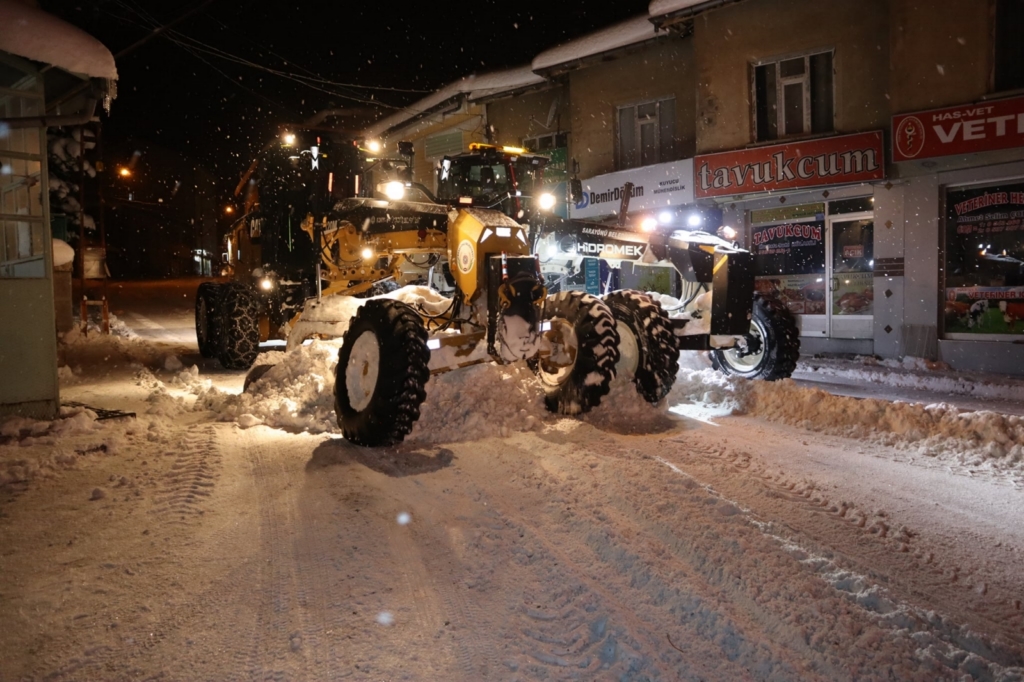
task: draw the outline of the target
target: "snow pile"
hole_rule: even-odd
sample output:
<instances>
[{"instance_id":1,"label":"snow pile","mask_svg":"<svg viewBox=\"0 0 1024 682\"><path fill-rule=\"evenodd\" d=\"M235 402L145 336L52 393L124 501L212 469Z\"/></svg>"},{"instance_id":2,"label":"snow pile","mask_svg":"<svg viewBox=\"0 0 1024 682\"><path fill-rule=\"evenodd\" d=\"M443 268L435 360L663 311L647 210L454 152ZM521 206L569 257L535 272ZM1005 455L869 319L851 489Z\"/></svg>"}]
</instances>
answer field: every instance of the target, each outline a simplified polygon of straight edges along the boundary
<instances>
[{"instance_id":1,"label":"snow pile","mask_svg":"<svg viewBox=\"0 0 1024 682\"><path fill-rule=\"evenodd\" d=\"M531 370L522 363L502 366L488 363L434 376L426 386L427 397L421 408L421 415L408 439L424 442L455 442L496 436L507 437L510 433L536 430L543 422L556 418L544 408L542 388Z\"/></svg>"},{"instance_id":2,"label":"snow pile","mask_svg":"<svg viewBox=\"0 0 1024 682\"><path fill-rule=\"evenodd\" d=\"M881 360L866 355L849 360L829 358L802 358L793 377L813 381L839 381L875 384L900 388L923 390L988 399L1015 400L1024 394L1024 379L1017 377L999 377L989 374L981 374L952 370L944 363L906 356L902 361L893 359Z\"/></svg>"},{"instance_id":3,"label":"snow pile","mask_svg":"<svg viewBox=\"0 0 1024 682\"><path fill-rule=\"evenodd\" d=\"M38 420L16 416L0 419L0 486L17 483L25 483L36 478L53 476L56 471L74 467L79 456L94 452L108 453L115 451L120 440L116 427L109 429L103 422L97 421L97 414L89 408L81 406L70 407L64 406L58 419L52 421ZM101 443L91 444L69 452L61 444L94 438L98 435L102 436Z\"/></svg>"},{"instance_id":4,"label":"snow pile","mask_svg":"<svg viewBox=\"0 0 1024 682\"><path fill-rule=\"evenodd\" d=\"M334 417L334 372L340 343L336 341L315 341L286 353L275 351L259 354L253 368L268 365L273 366L250 385L247 391L237 395L225 392L213 387L204 387L199 390L193 409L214 411L223 421L235 421L244 428L262 424L278 428L315 433L338 431Z\"/></svg>"},{"instance_id":5,"label":"snow pile","mask_svg":"<svg viewBox=\"0 0 1024 682\"><path fill-rule=\"evenodd\" d=\"M681 369L669 400L710 407L717 406L731 413L744 413L814 431L882 444L901 450L973 468L1024 472L1024 417L986 411L966 412L944 403L928 405L875 399L860 399L834 395L819 389L801 387L789 380L775 382L747 381L726 376L712 370L687 369Z\"/></svg>"},{"instance_id":6,"label":"snow pile","mask_svg":"<svg viewBox=\"0 0 1024 682\"><path fill-rule=\"evenodd\" d=\"M421 286L405 286L393 292L370 298L357 298L353 296L336 295L307 300L298 321L288 334L288 351L292 350L307 339L317 334L339 338L347 331L350 321L367 301L377 298L387 298L401 301L429 315L437 315L445 311L450 307L452 300L427 287Z\"/></svg>"}]
</instances>

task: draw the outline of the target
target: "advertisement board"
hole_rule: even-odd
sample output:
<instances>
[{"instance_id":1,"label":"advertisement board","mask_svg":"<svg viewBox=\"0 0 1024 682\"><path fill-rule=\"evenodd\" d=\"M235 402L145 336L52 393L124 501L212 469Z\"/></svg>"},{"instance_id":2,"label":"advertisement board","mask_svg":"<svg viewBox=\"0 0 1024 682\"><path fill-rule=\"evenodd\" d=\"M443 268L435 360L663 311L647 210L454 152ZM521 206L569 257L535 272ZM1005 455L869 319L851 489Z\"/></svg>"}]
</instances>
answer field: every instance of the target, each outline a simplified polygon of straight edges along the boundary
<instances>
[{"instance_id":1,"label":"advertisement board","mask_svg":"<svg viewBox=\"0 0 1024 682\"><path fill-rule=\"evenodd\" d=\"M570 217L579 219L611 215L618 213L625 183L633 183L629 207L630 212L690 204L694 202L693 183L693 159L685 159L679 161L657 164L596 176L582 181L583 196L579 202L570 207Z\"/></svg>"},{"instance_id":2,"label":"advertisement board","mask_svg":"<svg viewBox=\"0 0 1024 682\"><path fill-rule=\"evenodd\" d=\"M893 161L898 162L923 159L958 154L965 154L1024 146L1024 96L1007 99L897 115L892 118Z\"/></svg>"},{"instance_id":3,"label":"advertisement board","mask_svg":"<svg viewBox=\"0 0 1024 682\"><path fill-rule=\"evenodd\" d=\"M694 193L697 198L724 196L878 180L884 179L882 131L875 131L850 135L805 140L783 144L752 148L699 156L694 159Z\"/></svg>"},{"instance_id":4,"label":"advertisement board","mask_svg":"<svg viewBox=\"0 0 1024 682\"><path fill-rule=\"evenodd\" d=\"M944 307L944 329L947 334L1024 334L1024 181L1012 183L948 190L946 194L946 297Z\"/></svg>"}]
</instances>

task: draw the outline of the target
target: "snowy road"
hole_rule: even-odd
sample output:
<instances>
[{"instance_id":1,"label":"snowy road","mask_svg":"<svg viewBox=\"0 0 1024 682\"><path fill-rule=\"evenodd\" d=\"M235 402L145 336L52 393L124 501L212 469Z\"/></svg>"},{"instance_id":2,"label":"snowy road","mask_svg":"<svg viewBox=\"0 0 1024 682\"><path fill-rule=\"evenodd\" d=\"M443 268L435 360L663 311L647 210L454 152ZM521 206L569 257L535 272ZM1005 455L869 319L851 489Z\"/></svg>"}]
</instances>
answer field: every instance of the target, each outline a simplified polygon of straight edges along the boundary
<instances>
[{"instance_id":1,"label":"snowy road","mask_svg":"<svg viewBox=\"0 0 1024 682\"><path fill-rule=\"evenodd\" d=\"M628 390L581 421L529 412L510 418L520 402L505 389L472 385L486 370L436 383L413 441L392 449L356 448L332 433L298 433L263 425L283 403L233 402L242 377L201 367L198 375L227 392L223 398L194 396L198 379L166 370L168 352L187 362L187 350L165 336L160 342L93 340L68 349L73 358L103 358L68 381L63 397L105 407L133 408L139 417L95 423L84 414L52 424L4 424L0 458L0 581L0 680L828 680L1024 680L1024 522L1022 472L1012 461L962 458L886 436L842 435L759 408L731 417L712 400L679 402L680 416L634 405ZM833 422L856 401L828 404L808 393ZM170 329L167 315L144 307L139 313ZM506 437L479 437L499 425Z\"/></svg>"}]
</instances>

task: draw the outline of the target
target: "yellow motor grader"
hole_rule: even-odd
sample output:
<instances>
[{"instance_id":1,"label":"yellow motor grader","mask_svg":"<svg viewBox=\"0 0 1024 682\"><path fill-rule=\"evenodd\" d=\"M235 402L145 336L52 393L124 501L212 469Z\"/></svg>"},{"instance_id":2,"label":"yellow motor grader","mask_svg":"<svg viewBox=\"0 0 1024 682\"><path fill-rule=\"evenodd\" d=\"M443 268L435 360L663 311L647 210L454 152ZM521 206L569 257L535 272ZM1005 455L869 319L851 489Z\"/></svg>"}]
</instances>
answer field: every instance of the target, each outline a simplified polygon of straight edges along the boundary
<instances>
[{"instance_id":1,"label":"yellow motor grader","mask_svg":"<svg viewBox=\"0 0 1024 682\"><path fill-rule=\"evenodd\" d=\"M793 318L777 302L754 296L752 254L705 232L659 232L625 220L626 204L616 225L560 219L545 211L554 201L543 193L544 157L509 148L481 145L443 161L438 170L438 196L412 181L408 165L384 158L350 173L351 162L324 174L325 158L344 159L337 149L326 153L319 139L317 146L288 159L300 174L277 186L264 179L262 205L250 210L233 234L237 250L263 244L247 267L239 252L233 281L214 296L201 288L197 300L197 335L227 367L249 368L271 326L264 319L290 325L289 347L309 337L343 334L335 385L336 418L348 440L368 447L398 443L413 430L430 375L481 362L527 362L540 377L549 410L569 414L589 411L607 394L615 372L629 373L642 399L657 403L667 395L677 375L679 350L706 350L722 371L769 380L790 375L800 346ZM621 263L628 261L671 266L697 295L688 297L685 315L670 317L655 298L635 290L606 291L602 297L575 290L549 293L538 252L542 248ZM418 281L443 287L449 302L441 310L414 307L392 297L378 297L386 288ZM374 296L343 320L323 320L307 314L295 325L302 302L337 301L338 296ZM277 189L275 202L267 201L268 188ZM308 179L307 163L321 172ZM283 191L299 186L302 196Z\"/></svg>"}]
</instances>

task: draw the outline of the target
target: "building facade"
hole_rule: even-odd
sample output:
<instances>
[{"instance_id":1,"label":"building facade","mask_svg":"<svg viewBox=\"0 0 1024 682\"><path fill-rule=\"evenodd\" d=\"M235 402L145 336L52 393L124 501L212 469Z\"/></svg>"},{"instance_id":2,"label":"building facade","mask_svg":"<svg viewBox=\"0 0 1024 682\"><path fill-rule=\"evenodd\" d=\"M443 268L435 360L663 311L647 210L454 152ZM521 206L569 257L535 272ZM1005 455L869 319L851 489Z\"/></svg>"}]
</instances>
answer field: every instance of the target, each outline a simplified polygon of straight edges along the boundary
<instances>
[{"instance_id":1,"label":"building facade","mask_svg":"<svg viewBox=\"0 0 1024 682\"><path fill-rule=\"evenodd\" d=\"M1017 35L1024 24L1023 0L832 0L652 0L646 14L540 53L529 68L547 84L534 83L535 95L481 99L478 122L502 141L547 151L570 170L578 166L585 198L569 210L574 217L615 219L625 182L634 183L630 212L655 212L677 227L734 228L737 240L756 254L759 290L780 297L798 318L805 352L873 354L887 358L920 357L943 361L958 369L1024 374L1024 52Z\"/></svg>"}]
</instances>

